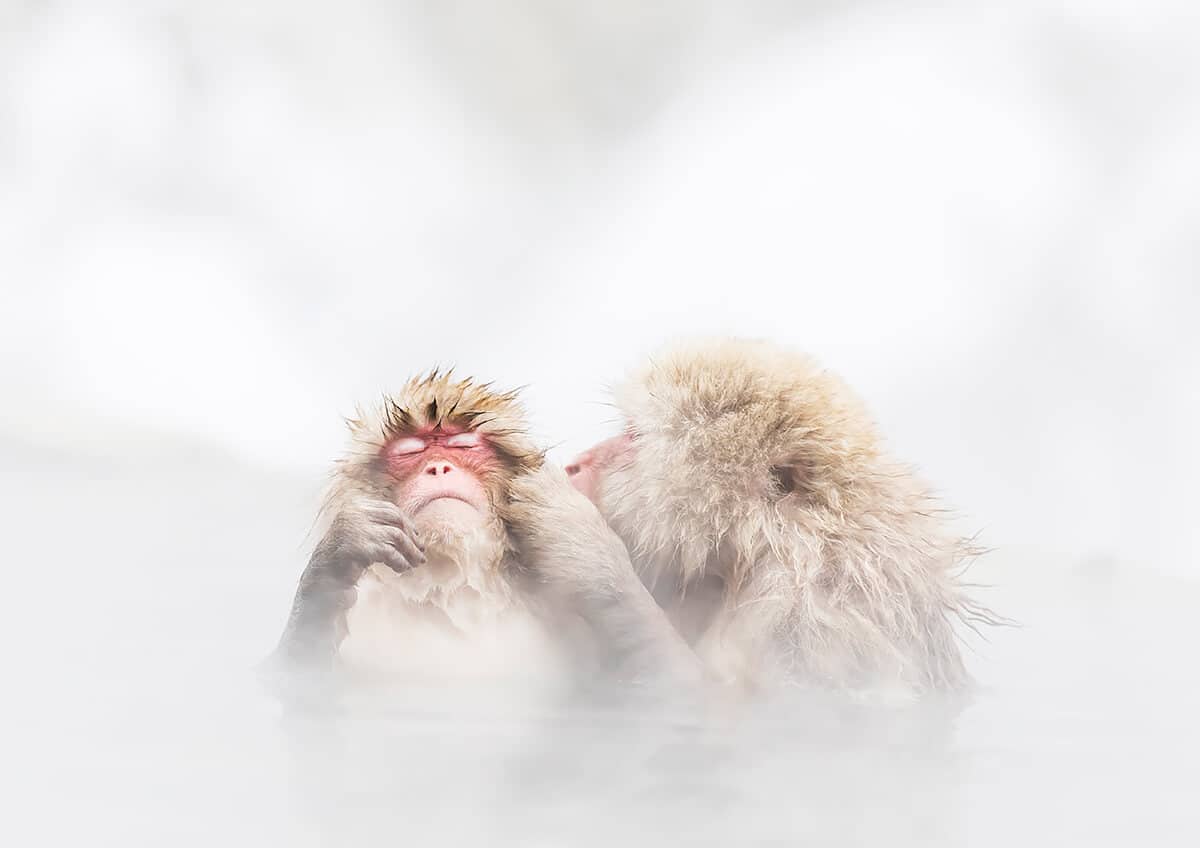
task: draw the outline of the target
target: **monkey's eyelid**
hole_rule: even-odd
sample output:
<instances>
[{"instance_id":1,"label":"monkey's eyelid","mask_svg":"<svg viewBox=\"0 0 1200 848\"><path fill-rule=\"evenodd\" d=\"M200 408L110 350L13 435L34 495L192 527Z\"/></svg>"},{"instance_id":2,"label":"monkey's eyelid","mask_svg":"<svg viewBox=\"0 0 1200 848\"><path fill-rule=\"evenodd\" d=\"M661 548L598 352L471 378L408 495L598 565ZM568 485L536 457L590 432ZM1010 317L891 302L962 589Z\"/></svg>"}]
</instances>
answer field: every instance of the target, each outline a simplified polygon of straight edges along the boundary
<instances>
[{"instance_id":1,"label":"monkey's eyelid","mask_svg":"<svg viewBox=\"0 0 1200 848\"><path fill-rule=\"evenodd\" d=\"M406 437L395 440L388 449L391 454L397 454L401 455L417 453L424 450L427 445L423 439L416 437Z\"/></svg>"},{"instance_id":2,"label":"monkey's eyelid","mask_svg":"<svg viewBox=\"0 0 1200 848\"><path fill-rule=\"evenodd\" d=\"M479 446L481 443L481 436L477 433L460 433L448 438L445 443L446 447L451 448L470 448Z\"/></svg>"}]
</instances>

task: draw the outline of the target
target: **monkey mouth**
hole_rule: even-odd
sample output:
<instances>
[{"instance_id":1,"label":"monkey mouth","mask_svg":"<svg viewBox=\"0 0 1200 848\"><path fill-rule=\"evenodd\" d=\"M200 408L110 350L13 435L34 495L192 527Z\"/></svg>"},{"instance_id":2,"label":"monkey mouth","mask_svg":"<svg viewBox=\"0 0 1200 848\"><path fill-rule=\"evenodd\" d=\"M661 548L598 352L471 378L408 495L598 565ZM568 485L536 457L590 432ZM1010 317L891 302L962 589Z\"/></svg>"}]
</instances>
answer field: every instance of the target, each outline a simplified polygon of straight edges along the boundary
<instances>
[{"instance_id":1,"label":"monkey mouth","mask_svg":"<svg viewBox=\"0 0 1200 848\"><path fill-rule=\"evenodd\" d=\"M474 501L461 494L453 492L447 492L432 495L422 499L412 506L412 513L418 513L430 505L439 501L454 500L462 502L479 511L479 505Z\"/></svg>"}]
</instances>

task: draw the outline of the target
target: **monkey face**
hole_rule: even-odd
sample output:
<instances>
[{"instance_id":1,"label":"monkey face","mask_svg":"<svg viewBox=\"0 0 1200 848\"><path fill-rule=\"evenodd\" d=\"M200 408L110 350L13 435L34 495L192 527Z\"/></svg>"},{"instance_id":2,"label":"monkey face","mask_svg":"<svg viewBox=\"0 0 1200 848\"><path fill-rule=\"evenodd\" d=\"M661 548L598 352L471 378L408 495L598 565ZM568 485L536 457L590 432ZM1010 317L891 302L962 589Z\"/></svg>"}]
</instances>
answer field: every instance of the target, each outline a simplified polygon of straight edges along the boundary
<instances>
[{"instance_id":1,"label":"monkey face","mask_svg":"<svg viewBox=\"0 0 1200 848\"><path fill-rule=\"evenodd\" d=\"M597 504L602 482L614 467L632 462L634 447L631 434L626 433L602 442L573 459L565 468L573 486L593 502Z\"/></svg>"},{"instance_id":2,"label":"monkey face","mask_svg":"<svg viewBox=\"0 0 1200 848\"><path fill-rule=\"evenodd\" d=\"M333 499L356 493L394 502L419 524L468 527L493 520L515 474L541 467L543 455L528 440L523 412L514 393L498 393L469 379L458 380L437 371L412 379L396 395L386 396L376 408L361 410L348 423L351 433L351 450L341 464Z\"/></svg>"},{"instance_id":3,"label":"monkey face","mask_svg":"<svg viewBox=\"0 0 1200 848\"><path fill-rule=\"evenodd\" d=\"M428 428L395 438L383 448L383 459L389 474L395 479L394 498L397 504L419 524L438 523L471 524L492 513L493 498L485 481L496 479L498 460L495 449L482 434L455 426Z\"/></svg>"}]
</instances>

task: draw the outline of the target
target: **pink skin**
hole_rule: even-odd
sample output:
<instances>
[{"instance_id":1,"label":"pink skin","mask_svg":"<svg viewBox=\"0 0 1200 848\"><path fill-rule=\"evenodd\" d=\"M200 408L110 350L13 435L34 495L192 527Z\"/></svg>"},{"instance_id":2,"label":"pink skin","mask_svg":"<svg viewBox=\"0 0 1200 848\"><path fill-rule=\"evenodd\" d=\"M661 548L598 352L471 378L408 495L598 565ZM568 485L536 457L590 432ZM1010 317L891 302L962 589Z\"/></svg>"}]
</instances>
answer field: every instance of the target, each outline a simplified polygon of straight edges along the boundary
<instances>
[{"instance_id":1,"label":"pink skin","mask_svg":"<svg viewBox=\"0 0 1200 848\"><path fill-rule=\"evenodd\" d=\"M496 462L494 450L480 434L461 430L437 428L394 439L383 449L388 468L398 481L396 489L397 503L410 515L414 516L436 502L450 500L465 503L481 514L489 510L489 498L481 478Z\"/></svg>"},{"instance_id":2,"label":"pink skin","mask_svg":"<svg viewBox=\"0 0 1200 848\"><path fill-rule=\"evenodd\" d=\"M609 469L631 459L634 449L632 437L627 433L603 441L578 456L564 468L575 488L595 503L597 499L600 480Z\"/></svg>"}]
</instances>

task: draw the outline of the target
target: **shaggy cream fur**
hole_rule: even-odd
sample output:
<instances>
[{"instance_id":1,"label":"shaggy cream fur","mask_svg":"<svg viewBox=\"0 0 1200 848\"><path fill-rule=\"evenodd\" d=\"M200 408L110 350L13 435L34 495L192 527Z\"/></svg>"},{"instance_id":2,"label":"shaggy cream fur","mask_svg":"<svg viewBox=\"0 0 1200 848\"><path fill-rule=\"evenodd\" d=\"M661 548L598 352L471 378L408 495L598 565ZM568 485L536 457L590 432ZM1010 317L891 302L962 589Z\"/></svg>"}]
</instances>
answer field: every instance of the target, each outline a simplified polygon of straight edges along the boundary
<instances>
[{"instance_id":1,"label":"shaggy cream fur","mask_svg":"<svg viewBox=\"0 0 1200 848\"><path fill-rule=\"evenodd\" d=\"M976 553L970 541L949 533L936 498L906 467L886 455L870 417L845 384L809 358L761 341L728 340L678 345L659 356L615 389L615 399L635 448L603 476L596 498L601 511L629 548L635 567L673 612L687 607L689 590L715 579L724 588L695 647L710 669L722 677L749 686L785 678L856 691L896 691L908 695L939 690L961 690L969 685L955 625L994 621L990 613L966 597L957 579L965 562Z\"/></svg>"}]
</instances>

